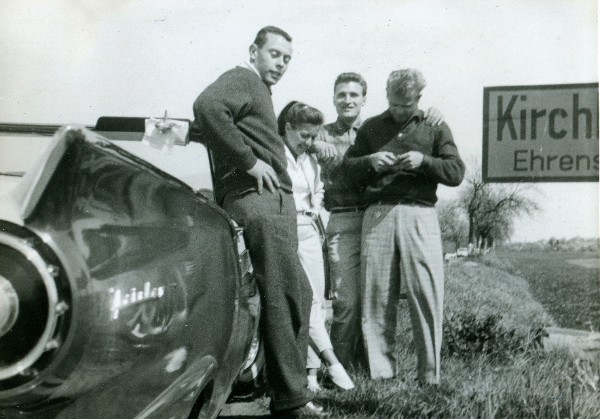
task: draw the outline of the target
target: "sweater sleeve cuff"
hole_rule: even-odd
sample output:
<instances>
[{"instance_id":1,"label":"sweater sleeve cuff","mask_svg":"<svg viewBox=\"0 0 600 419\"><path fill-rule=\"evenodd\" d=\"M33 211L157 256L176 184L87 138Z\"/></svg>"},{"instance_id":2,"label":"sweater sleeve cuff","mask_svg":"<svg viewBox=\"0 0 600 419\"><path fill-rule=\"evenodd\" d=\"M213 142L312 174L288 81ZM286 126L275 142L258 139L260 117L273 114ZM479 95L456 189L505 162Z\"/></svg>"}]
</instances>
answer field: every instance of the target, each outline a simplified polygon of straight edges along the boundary
<instances>
[{"instance_id":1,"label":"sweater sleeve cuff","mask_svg":"<svg viewBox=\"0 0 600 419\"><path fill-rule=\"evenodd\" d=\"M423 155L423 159L421 164L421 168L423 169L427 169L431 167L433 161L433 157L432 157L428 155Z\"/></svg>"}]
</instances>

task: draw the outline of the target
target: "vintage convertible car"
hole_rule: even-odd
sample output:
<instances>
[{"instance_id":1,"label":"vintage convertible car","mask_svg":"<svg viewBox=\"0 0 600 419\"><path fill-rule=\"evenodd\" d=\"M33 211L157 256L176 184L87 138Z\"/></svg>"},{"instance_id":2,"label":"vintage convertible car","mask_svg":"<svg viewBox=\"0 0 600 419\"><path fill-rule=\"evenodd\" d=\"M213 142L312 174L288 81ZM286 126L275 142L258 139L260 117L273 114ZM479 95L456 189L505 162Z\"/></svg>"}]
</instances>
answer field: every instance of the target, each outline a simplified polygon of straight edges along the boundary
<instances>
[{"instance_id":1,"label":"vintage convertible car","mask_svg":"<svg viewBox=\"0 0 600 419\"><path fill-rule=\"evenodd\" d=\"M195 189L210 189L210 171L205 149L184 146L188 122L137 118L107 118L99 120L95 127L63 126L51 137L57 126L0 126L0 226L0 417L118 418L141 417L216 417L234 388L255 389L259 342L257 335L260 302L242 232L224 211ZM197 174L200 165L205 175Z\"/></svg>"}]
</instances>

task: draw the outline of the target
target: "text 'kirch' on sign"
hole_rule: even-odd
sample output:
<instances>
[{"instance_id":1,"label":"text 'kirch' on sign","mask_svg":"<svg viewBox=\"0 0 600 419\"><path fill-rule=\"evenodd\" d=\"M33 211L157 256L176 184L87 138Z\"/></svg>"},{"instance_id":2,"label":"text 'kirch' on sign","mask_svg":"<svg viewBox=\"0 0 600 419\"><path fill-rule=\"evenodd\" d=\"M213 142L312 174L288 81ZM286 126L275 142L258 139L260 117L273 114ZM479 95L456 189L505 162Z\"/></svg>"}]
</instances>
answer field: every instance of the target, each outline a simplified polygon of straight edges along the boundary
<instances>
[{"instance_id":1,"label":"text 'kirch' on sign","mask_svg":"<svg viewBox=\"0 0 600 419\"><path fill-rule=\"evenodd\" d=\"M598 181L599 171L598 83L587 84L484 87L483 138L483 181L488 182L557 182Z\"/></svg>"}]
</instances>

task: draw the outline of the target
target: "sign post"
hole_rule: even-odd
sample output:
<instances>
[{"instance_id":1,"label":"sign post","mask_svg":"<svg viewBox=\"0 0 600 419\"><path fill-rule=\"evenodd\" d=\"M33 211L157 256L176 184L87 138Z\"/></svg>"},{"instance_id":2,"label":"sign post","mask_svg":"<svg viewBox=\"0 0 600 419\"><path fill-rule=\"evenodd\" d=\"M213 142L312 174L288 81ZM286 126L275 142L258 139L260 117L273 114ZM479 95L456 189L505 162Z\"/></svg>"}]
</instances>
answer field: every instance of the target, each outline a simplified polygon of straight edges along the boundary
<instances>
[{"instance_id":1,"label":"sign post","mask_svg":"<svg viewBox=\"0 0 600 419\"><path fill-rule=\"evenodd\" d=\"M483 140L483 182L591 182L599 180L598 82L588 84L484 87Z\"/></svg>"}]
</instances>

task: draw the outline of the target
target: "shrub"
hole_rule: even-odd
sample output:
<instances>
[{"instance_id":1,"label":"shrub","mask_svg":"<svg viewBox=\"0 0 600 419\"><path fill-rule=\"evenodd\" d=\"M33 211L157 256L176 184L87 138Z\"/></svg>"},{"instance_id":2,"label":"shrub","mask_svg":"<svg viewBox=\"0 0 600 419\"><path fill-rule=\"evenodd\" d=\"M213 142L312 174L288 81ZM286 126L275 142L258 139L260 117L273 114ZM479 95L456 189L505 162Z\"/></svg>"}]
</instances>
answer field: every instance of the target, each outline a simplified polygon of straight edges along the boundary
<instances>
[{"instance_id":1,"label":"shrub","mask_svg":"<svg viewBox=\"0 0 600 419\"><path fill-rule=\"evenodd\" d=\"M531 334L532 325L555 325L554 321L530 293L528 282L522 278L511 274L495 266L509 266L487 254L482 260L492 266L488 266L474 261L459 262L451 265L447 268L446 273L444 313L448 316L452 314L464 316L475 316L480 323L490 316L495 316L499 326L509 331L514 329L519 336L527 336Z\"/></svg>"},{"instance_id":2,"label":"shrub","mask_svg":"<svg viewBox=\"0 0 600 419\"><path fill-rule=\"evenodd\" d=\"M501 324L502 317L497 315L489 315L483 318L479 318L475 315L470 313L450 314L446 316L443 328L443 343L442 350L444 356L456 356L467 358L482 354L488 355L491 360L506 361L516 354L541 347L543 327L539 326L528 335L519 335L515 329L508 329Z\"/></svg>"}]
</instances>

